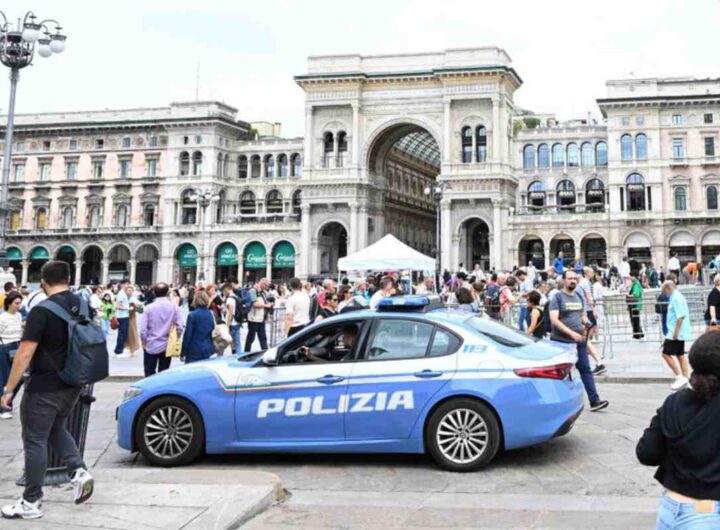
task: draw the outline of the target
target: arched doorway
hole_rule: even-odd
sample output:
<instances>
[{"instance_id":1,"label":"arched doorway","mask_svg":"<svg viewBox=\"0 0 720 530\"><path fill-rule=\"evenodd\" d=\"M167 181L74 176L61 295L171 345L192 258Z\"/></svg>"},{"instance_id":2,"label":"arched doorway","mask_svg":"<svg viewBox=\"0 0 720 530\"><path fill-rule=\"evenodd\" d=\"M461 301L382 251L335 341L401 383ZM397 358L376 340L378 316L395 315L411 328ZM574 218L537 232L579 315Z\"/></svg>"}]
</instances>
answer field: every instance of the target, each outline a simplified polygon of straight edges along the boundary
<instances>
[{"instance_id":1,"label":"arched doorway","mask_svg":"<svg viewBox=\"0 0 720 530\"><path fill-rule=\"evenodd\" d=\"M7 250L7 257L10 269L12 267L12 272L16 279L16 285L19 286L22 280L22 262L23 254L21 249L17 247L8 247Z\"/></svg>"},{"instance_id":2,"label":"arched doorway","mask_svg":"<svg viewBox=\"0 0 720 530\"><path fill-rule=\"evenodd\" d=\"M197 250L193 244L189 243L184 243L178 247L175 257L178 265L178 281L182 284L194 285L197 277L197 259L198 257Z\"/></svg>"},{"instance_id":3,"label":"arched doorway","mask_svg":"<svg viewBox=\"0 0 720 530\"><path fill-rule=\"evenodd\" d=\"M280 241L273 246L272 253L272 279L286 282L295 275L295 248L289 241Z\"/></svg>"},{"instance_id":4,"label":"arched doorway","mask_svg":"<svg viewBox=\"0 0 720 530\"><path fill-rule=\"evenodd\" d=\"M327 274L335 276L338 272L337 265L338 259L347 256L347 232L344 226L337 222L329 222L320 229L318 241L320 262L319 267L320 274Z\"/></svg>"},{"instance_id":5,"label":"arched doorway","mask_svg":"<svg viewBox=\"0 0 720 530\"><path fill-rule=\"evenodd\" d=\"M720 254L720 230L711 230L703 235L701 243L702 245L701 249L702 261L705 266L714 258Z\"/></svg>"},{"instance_id":6,"label":"arched doorway","mask_svg":"<svg viewBox=\"0 0 720 530\"><path fill-rule=\"evenodd\" d=\"M626 254L629 259L633 259L641 263L646 263L652 260L652 243L647 235L641 232L634 232L627 236L625 243L626 250Z\"/></svg>"},{"instance_id":7,"label":"arched doorway","mask_svg":"<svg viewBox=\"0 0 720 530\"><path fill-rule=\"evenodd\" d=\"M436 138L430 131L419 124L409 123L400 123L387 128L375 137L368 152L367 165L373 187L382 191L382 203L368 205L376 214L369 217L374 221L366 228L365 223L360 225L362 231L368 229L368 237L360 239L371 242L379 239L387 233L391 233L405 243L416 248L420 246L419 241L412 239L413 234L421 234L427 232L435 234L436 220L436 207L432 192L441 169L441 152ZM396 227L413 227L415 231L405 230L392 230L387 227L389 218Z\"/></svg>"},{"instance_id":8,"label":"arched doorway","mask_svg":"<svg viewBox=\"0 0 720 530\"><path fill-rule=\"evenodd\" d=\"M97 246L93 245L86 248L82 253L81 284L86 285L99 285L102 280L102 269L103 251Z\"/></svg>"},{"instance_id":9,"label":"arched doorway","mask_svg":"<svg viewBox=\"0 0 720 530\"><path fill-rule=\"evenodd\" d=\"M543 270L545 269L545 252L544 243L540 238L535 238L531 237L524 238L518 245L519 255L519 265L522 267L529 265L531 263L536 269Z\"/></svg>"},{"instance_id":10,"label":"arched doorway","mask_svg":"<svg viewBox=\"0 0 720 530\"><path fill-rule=\"evenodd\" d=\"M586 266L592 266L603 267L607 262L607 244L604 238L596 235L591 236L586 236L581 242L581 259Z\"/></svg>"},{"instance_id":11,"label":"arched doorway","mask_svg":"<svg viewBox=\"0 0 720 530\"><path fill-rule=\"evenodd\" d=\"M28 282L31 289L37 288L39 286L41 277L41 267L50 259L50 255L48 251L45 247L39 246L34 248L30 251L29 256L30 264L28 272Z\"/></svg>"},{"instance_id":12,"label":"arched doorway","mask_svg":"<svg viewBox=\"0 0 720 530\"><path fill-rule=\"evenodd\" d=\"M225 242L218 246L215 253L215 281L219 282L236 281L238 276L238 269L239 257L237 248L232 242Z\"/></svg>"},{"instance_id":13,"label":"arched doorway","mask_svg":"<svg viewBox=\"0 0 720 530\"><path fill-rule=\"evenodd\" d=\"M575 244L573 239L567 235L561 234L555 236L551 241L550 245L551 255L551 261L558 256L561 251L563 254L563 259L565 268L574 260L575 254Z\"/></svg>"},{"instance_id":14,"label":"arched doorway","mask_svg":"<svg viewBox=\"0 0 720 530\"><path fill-rule=\"evenodd\" d=\"M130 250L124 245L116 245L108 252L109 268L109 272L108 276L110 281L121 281L129 279L129 272L128 261L130 260L131 256Z\"/></svg>"},{"instance_id":15,"label":"arched doorway","mask_svg":"<svg viewBox=\"0 0 720 530\"><path fill-rule=\"evenodd\" d=\"M75 251L72 247L68 245L64 245L57 250L55 259L59 261L63 261L69 264L70 272L70 285L75 285L75 265L76 255Z\"/></svg>"},{"instance_id":16,"label":"arched doorway","mask_svg":"<svg viewBox=\"0 0 720 530\"><path fill-rule=\"evenodd\" d=\"M149 286L155 284L155 265L159 257L157 249L152 244L144 244L137 249L135 257L136 263L136 273L135 282L139 285Z\"/></svg>"},{"instance_id":17,"label":"arched doorway","mask_svg":"<svg viewBox=\"0 0 720 530\"><path fill-rule=\"evenodd\" d=\"M243 262L246 282L256 282L266 275L267 265L267 251L265 245L257 240L248 244L245 248L243 254Z\"/></svg>"},{"instance_id":18,"label":"arched doorway","mask_svg":"<svg viewBox=\"0 0 720 530\"><path fill-rule=\"evenodd\" d=\"M475 264L479 264L482 271L486 271L490 270L490 255L489 228L486 222L479 218L472 218L463 222L461 226L460 233L458 264L462 262L467 270L474 269Z\"/></svg>"},{"instance_id":19,"label":"arched doorway","mask_svg":"<svg viewBox=\"0 0 720 530\"><path fill-rule=\"evenodd\" d=\"M677 254L681 265L683 267L691 262L695 262L697 258L696 255L695 238L691 233L684 231L673 233L669 241L669 255L672 256Z\"/></svg>"}]
</instances>

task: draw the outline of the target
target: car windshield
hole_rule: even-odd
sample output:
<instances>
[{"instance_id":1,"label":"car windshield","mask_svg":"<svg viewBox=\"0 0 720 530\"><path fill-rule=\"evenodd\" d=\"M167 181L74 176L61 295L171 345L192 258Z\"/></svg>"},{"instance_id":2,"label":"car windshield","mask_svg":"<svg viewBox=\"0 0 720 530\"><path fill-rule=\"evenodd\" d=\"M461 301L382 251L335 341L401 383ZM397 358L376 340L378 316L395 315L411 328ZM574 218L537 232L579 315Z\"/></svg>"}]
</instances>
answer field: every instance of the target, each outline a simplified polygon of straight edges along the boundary
<instances>
[{"instance_id":1,"label":"car windshield","mask_svg":"<svg viewBox=\"0 0 720 530\"><path fill-rule=\"evenodd\" d=\"M464 322L478 333L504 346L518 348L536 343L532 338L506 325L492 319L473 316Z\"/></svg>"}]
</instances>

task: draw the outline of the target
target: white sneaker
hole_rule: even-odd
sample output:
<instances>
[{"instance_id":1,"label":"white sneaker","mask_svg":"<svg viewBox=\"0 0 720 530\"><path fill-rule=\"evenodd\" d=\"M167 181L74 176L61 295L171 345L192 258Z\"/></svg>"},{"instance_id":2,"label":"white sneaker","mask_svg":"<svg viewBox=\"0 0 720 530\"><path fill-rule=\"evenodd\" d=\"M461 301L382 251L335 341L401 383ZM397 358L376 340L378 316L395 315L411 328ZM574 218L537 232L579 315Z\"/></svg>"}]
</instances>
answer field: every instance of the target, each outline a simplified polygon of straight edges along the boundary
<instances>
[{"instance_id":1,"label":"white sneaker","mask_svg":"<svg viewBox=\"0 0 720 530\"><path fill-rule=\"evenodd\" d=\"M74 486L74 500L75 504L80 504L88 500L92 495L94 487L94 479L88 471L82 468L78 468L71 478L71 482Z\"/></svg>"},{"instance_id":2,"label":"white sneaker","mask_svg":"<svg viewBox=\"0 0 720 530\"><path fill-rule=\"evenodd\" d=\"M27 519L36 519L42 517L41 504L40 500L32 503L24 500L24 498L20 498L14 505L9 505L3 506L1 510L2 517L12 519L16 518Z\"/></svg>"},{"instance_id":3,"label":"white sneaker","mask_svg":"<svg viewBox=\"0 0 720 530\"><path fill-rule=\"evenodd\" d=\"M0 412L0 419L4 419L6 420L14 418L12 412L8 411L4 411Z\"/></svg>"},{"instance_id":4,"label":"white sneaker","mask_svg":"<svg viewBox=\"0 0 720 530\"><path fill-rule=\"evenodd\" d=\"M673 391L677 391L682 389L688 385L689 384L689 380L683 376L677 376L675 380L671 385L671 390Z\"/></svg>"},{"instance_id":5,"label":"white sneaker","mask_svg":"<svg viewBox=\"0 0 720 530\"><path fill-rule=\"evenodd\" d=\"M121 353L123 354L115 354L115 358L118 359L126 359L131 357L131 355L125 352Z\"/></svg>"}]
</instances>

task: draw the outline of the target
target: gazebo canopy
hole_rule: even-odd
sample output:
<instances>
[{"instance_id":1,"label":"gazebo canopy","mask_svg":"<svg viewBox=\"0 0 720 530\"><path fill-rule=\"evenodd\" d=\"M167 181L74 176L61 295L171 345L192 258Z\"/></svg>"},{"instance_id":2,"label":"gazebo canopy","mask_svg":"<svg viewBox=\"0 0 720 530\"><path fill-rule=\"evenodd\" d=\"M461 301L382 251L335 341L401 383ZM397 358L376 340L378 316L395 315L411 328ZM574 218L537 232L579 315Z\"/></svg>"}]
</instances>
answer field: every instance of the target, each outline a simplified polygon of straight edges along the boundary
<instances>
[{"instance_id":1,"label":"gazebo canopy","mask_svg":"<svg viewBox=\"0 0 720 530\"><path fill-rule=\"evenodd\" d=\"M375 243L355 253L339 259L337 268L341 271L393 271L398 270L435 271L435 259L427 256L406 245L389 233Z\"/></svg>"}]
</instances>

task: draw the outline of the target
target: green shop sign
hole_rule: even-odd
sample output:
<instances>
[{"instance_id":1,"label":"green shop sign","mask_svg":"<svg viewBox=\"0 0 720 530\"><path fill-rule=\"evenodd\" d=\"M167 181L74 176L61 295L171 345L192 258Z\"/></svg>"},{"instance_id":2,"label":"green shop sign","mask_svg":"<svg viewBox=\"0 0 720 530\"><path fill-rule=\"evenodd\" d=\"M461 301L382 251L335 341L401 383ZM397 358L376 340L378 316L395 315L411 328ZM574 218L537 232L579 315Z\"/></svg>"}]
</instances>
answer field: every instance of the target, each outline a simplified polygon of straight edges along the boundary
<instances>
[{"instance_id":1,"label":"green shop sign","mask_svg":"<svg viewBox=\"0 0 720 530\"><path fill-rule=\"evenodd\" d=\"M7 258L10 260L21 260L22 258L22 252L19 248L13 247L7 249Z\"/></svg>"},{"instance_id":2,"label":"green shop sign","mask_svg":"<svg viewBox=\"0 0 720 530\"><path fill-rule=\"evenodd\" d=\"M197 251L195 247L191 244L186 243L180 247L177 254L178 258L179 265L182 267L197 267Z\"/></svg>"},{"instance_id":3,"label":"green shop sign","mask_svg":"<svg viewBox=\"0 0 720 530\"><path fill-rule=\"evenodd\" d=\"M265 247L260 242L254 242L245 247L244 258L244 269L265 269L267 264L267 259Z\"/></svg>"},{"instance_id":4,"label":"green shop sign","mask_svg":"<svg viewBox=\"0 0 720 530\"><path fill-rule=\"evenodd\" d=\"M48 260L50 257L48 251L43 247L36 247L31 251L30 256L30 260Z\"/></svg>"},{"instance_id":5,"label":"green shop sign","mask_svg":"<svg viewBox=\"0 0 720 530\"><path fill-rule=\"evenodd\" d=\"M273 260L272 264L273 268L294 268L295 264L295 254L293 246L288 241L283 241L274 246L273 253Z\"/></svg>"},{"instance_id":6,"label":"green shop sign","mask_svg":"<svg viewBox=\"0 0 720 530\"><path fill-rule=\"evenodd\" d=\"M216 265L221 266L236 266L238 263L238 251L234 244L230 243L223 243L218 249L216 255Z\"/></svg>"}]
</instances>

